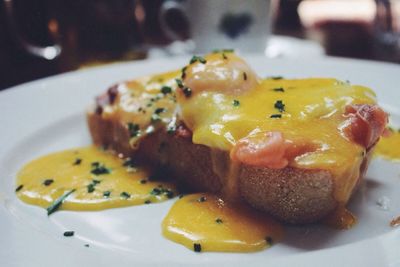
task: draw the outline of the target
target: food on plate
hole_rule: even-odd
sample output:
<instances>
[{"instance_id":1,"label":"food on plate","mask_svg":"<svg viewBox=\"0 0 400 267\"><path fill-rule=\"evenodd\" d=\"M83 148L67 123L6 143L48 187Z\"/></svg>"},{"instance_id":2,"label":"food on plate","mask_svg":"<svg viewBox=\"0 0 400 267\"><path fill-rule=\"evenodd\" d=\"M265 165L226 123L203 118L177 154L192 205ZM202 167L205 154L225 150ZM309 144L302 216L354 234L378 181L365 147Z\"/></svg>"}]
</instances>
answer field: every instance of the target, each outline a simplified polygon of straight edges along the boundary
<instances>
[{"instance_id":1,"label":"food on plate","mask_svg":"<svg viewBox=\"0 0 400 267\"><path fill-rule=\"evenodd\" d=\"M218 193L233 201L242 201L287 223L307 223L319 221L337 209L346 205L365 172L373 149L387 123L387 114L377 106L374 93L368 88L329 78L295 79L261 79L243 59L228 51L221 51L202 57L193 57L189 64L179 71L145 77L115 85L97 99L96 104L88 114L89 127L95 144L109 147L139 162L149 163L156 168L162 168L181 184L196 191Z\"/></svg>"},{"instance_id":2,"label":"food on plate","mask_svg":"<svg viewBox=\"0 0 400 267\"><path fill-rule=\"evenodd\" d=\"M27 203L47 208L48 215L60 209L79 210L97 210L134 205L155 203L172 198L176 195L176 187L171 183L156 181L149 181L150 169L143 167L134 166L131 160L123 159L108 151L104 151L94 146L72 149L41 157L27 164L19 171L17 181L17 193L19 198Z\"/></svg>"},{"instance_id":3,"label":"food on plate","mask_svg":"<svg viewBox=\"0 0 400 267\"><path fill-rule=\"evenodd\" d=\"M203 57L195 56L180 70L143 77L113 85L104 93L98 97L87 113L87 122L95 146L73 149L48 155L28 163L18 174L16 191L19 198L28 203L45 207L49 215L60 209L79 210L93 210L159 202L180 195L162 223L164 236L195 251L256 251L278 242L283 236L282 227L275 219L288 224L300 224L322 222L337 228L350 228L357 220L345 207L363 178L373 151L387 124L387 115L376 103L375 95L371 89L330 78L286 79L279 77L261 78L245 61L230 50L220 50Z\"/></svg>"}]
</instances>

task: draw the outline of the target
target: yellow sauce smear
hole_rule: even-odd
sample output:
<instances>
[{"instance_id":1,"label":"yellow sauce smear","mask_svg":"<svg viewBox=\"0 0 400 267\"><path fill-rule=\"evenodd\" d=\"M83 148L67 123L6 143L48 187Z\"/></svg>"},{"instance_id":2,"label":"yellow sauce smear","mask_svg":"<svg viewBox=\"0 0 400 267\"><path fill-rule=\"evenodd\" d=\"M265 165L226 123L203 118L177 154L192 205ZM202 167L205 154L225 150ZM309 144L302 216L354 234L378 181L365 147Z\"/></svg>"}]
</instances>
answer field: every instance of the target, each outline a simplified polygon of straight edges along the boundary
<instances>
[{"instance_id":1,"label":"yellow sauce smear","mask_svg":"<svg viewBox=\"0 0 400 267\"><path fill-rule=\"evenodd\" d=\"M357 219L354 214L351 213L348 209L343 206L339 206L338 208L329 215L323 221L324 224L332 228L341 230L348 229L352 228L357 222Z\"/></svg>"},{"instance_id":2,"label":"yellow sauce smear","mask_svg":"<svg viewBox=\"0 0 400 267\"><path fill-rule=\"evenodd\" d=\"M382 136L375 149L375 155L383 157L387 159L394 160L400 160L400 131L390 130L390 135L386 137Z\"/></svg>"},{"instance_id":3,"label":"yellow sauce smear","mask_svg":"<svg viewBox=\"0 0 400 267\"><path fill-rule=\"evenodd\" d=\"M185 196L176 202L162 223L162 229L164 236L171 240L181 244L194 251L249 252L260 250L270 246L281 239L283 235L283 229L279 224L265 215L249 207L242 204L226 202L216 196L209 194L193 194Z\"/></svg>"},{"instance_id":4,"label":"yellow sauce smear","mask_svg":"<svg viewBox=\"0 0 400 267\"><path fill-rule=\"evenodd\" d=\"M47 208L62 196L71 190L76 189L64 201L60 208L67 210L99 210L133 205L148 204L165 200L176 195L174 185L169 183L154 181L149 181L150 172L144 168L137 168L110 152L104 151L94 146L89 146L55 153L36 159L24 166L18 174L17 181L17 195L23 202Z\"/></svg>"}]
</instances>

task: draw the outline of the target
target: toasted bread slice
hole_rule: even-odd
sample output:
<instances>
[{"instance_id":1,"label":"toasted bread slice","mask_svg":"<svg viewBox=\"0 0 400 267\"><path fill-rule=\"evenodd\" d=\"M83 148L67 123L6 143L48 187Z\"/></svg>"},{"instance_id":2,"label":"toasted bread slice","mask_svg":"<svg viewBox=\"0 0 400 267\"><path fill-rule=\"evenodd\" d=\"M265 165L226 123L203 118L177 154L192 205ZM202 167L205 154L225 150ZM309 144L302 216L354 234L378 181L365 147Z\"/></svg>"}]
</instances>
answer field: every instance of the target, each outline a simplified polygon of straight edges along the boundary
<instances>
[{"instance_id":1,"label":"toasted bread slice","mask_svg":"<svg viewBox=\"0 0 400 267\"><path fill-rule=\"evenodd\" d=\"M192 190L217 193L238 201L243 201L256 208L270 214L284 222L298 224L316 222L325 217L338 207L346 205L366 171L372 150L384 128L387 118L385 113L373 104L356 103L357 105L346 105L338 116L343 116L346 125L338 125L346 134L344 144L358 143L357 150L362 152L355 161L340 173L329 167L311 167L295 164L295 160L316 151L311 151L308 146L304 149L296 144L290 153L298 153L289 157L285 165L272 165L243 161L232 156L232 150L194 142L193 128L185 126L193 122L181 115L181 103L176 103L175 90L181 90L181 96L186 94L186 87L179 81L175 84L174 78L179 77L180 71L167 74L139 79L114 86L97 99L96 106L87 112L89 129L95 144L107 147L145 164L150 164L158 169L163 169L180 184Z\"/></svg>"}]
</instances>

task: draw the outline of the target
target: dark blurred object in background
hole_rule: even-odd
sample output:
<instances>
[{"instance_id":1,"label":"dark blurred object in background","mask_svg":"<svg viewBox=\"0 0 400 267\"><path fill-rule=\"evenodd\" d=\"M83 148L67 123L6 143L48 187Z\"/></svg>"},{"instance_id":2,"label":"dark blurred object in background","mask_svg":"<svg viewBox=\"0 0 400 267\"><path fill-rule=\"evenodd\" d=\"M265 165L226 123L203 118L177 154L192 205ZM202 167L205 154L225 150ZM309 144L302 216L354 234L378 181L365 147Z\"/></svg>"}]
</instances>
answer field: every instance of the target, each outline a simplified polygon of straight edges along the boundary
<instances>
[{"instance_id":1,"label":"dark blurred object in background","mask_svg":"<svg viewBox=\"0 0 400 267\"><path fill-rule=\"evenodd\" d=\"M0 0L0 90L24 82L71 70L88 66L124 60L145 59L148 47L163 47L171 42L162 32L159 19L159 10L164 0ZM400 62L400 0L295 0L287 1L281 0L276 17L276 26L273 32L277 34L309 39L322 43L328 55ZM18 37L39 46L50 46L58 43L62 48L60 56L51 61L31 55L25 51L18 41ZM176 14L169 23L185 39L189 37L189 31L185 18ZM6 17L5 3L11 4L13 2L13 16L15 23L14 31ZM57 55L49 53L50 57Z\"/></svg>"},{"instance_id":2,"label":"dark blurred object in background","mask_svg":"<svg viewBox=\"0 0 400 267\"><path fill-rule=\"evenodd\" d=\"M139 59L145 57L144 38L140 28L140 24L144 18L144 12L138 4L139 0L120 0L116 1L102 0L76 0L72 1L58 0L13 0L0 1L0 37L0 69L1 73L0 88L41 77L100 63ZM54 45L59 45L61 52L58 58L50 46L48 50L39 47Z\"/></svg>"}]
</instances>

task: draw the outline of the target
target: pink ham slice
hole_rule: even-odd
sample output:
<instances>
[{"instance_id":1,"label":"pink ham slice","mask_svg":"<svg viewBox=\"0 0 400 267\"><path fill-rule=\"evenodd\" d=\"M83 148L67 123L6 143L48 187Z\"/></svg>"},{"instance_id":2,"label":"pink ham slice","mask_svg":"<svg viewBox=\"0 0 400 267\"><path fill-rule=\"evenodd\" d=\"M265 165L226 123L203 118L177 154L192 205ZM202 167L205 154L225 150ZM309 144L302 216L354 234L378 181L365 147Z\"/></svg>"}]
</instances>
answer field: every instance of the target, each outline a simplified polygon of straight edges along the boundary
<instances>
[{"instance_id":1,"label":"pink ham slice","mask_svg":"<svg viewBox=\"0 0 400 267\"><path fill-rule=\"evenodd\" d=\"M350 105L346 107L344 116L347 118L346 126L343 129L344 134L350 139L358 144L359 144L368 149L378 141L380 136L384 133L386 125L388 121L388 115L381 108L375 105L362 104L364 105Z\"/></svg>"}]
</instances>

